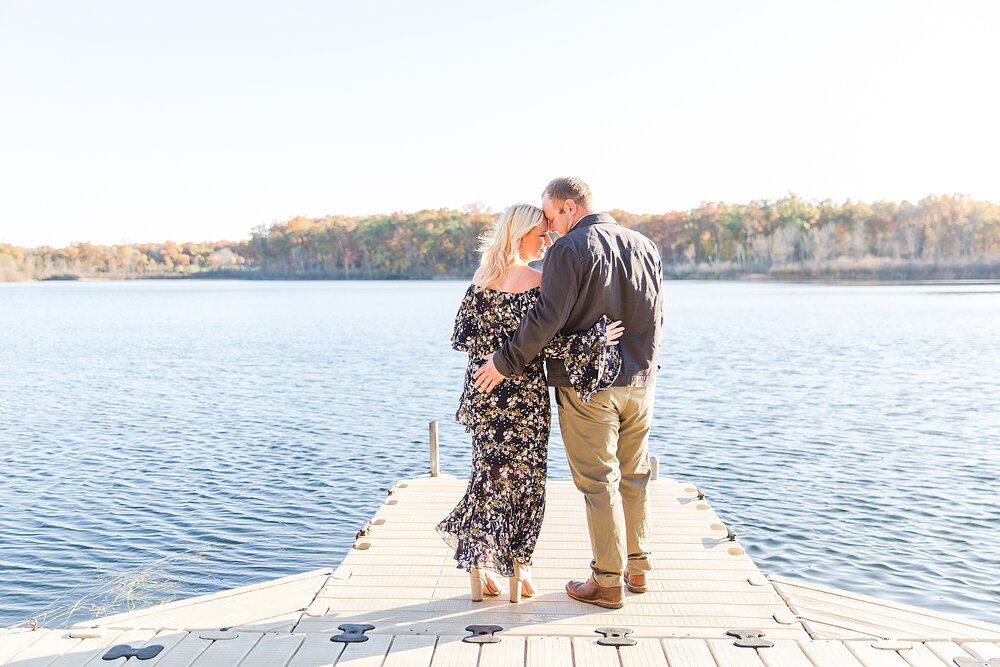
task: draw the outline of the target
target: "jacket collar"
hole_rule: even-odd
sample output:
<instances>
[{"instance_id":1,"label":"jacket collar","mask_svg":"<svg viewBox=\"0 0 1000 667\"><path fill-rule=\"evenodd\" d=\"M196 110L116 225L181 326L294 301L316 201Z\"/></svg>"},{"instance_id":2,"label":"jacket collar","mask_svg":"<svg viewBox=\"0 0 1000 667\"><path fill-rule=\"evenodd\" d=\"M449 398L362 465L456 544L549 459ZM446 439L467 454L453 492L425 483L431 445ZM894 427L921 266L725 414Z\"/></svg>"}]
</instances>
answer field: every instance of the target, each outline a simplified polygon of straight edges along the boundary
<instances>
[{"instance_id":1,"label":"jacket collar","mask_svg":"<svg viewBox=\"0 0 1000 667\"><path fill-rule=\"evenodd\" d=\"M573 233L575 230L599 224L620 224L608 213L603 212L601 213L592 213L585 216L578 221L567 233L568 234Z\"/></svg>"}]
</instances>

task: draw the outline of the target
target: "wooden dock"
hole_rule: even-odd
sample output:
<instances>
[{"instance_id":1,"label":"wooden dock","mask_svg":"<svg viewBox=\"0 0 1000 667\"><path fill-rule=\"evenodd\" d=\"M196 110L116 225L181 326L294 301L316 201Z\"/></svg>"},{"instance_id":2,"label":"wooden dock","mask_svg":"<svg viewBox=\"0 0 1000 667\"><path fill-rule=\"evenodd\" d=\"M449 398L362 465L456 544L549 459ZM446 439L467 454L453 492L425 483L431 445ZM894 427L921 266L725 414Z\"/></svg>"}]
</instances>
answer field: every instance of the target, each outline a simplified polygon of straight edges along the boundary
<instances>
[{"instance_id":1,"label":"wooden dock","mask_svg":"<svg viewBox=\"0 0 1000 667\"><path fill-rule=\"evenodd\" d=\"M160 667L488 667L492 666L603 667L932 667L1000 664L1000 626L884 601L781 577L765 578L693 485L663 479L652 482L656 567L648 593L627 595L624 609L608 610L570 600L562 590L567 579L588 577L590 552L582 497L569 482L549 482L546 514L532 571L539 596L512 605L504 596L474 603L469 599L468 574L455 568L450 551L433 529L463 494L466 482L447 477L426 477L397 483L337 570L326 569L78 624L70 629L0 630L0 665L18 667L105 665L156 665ZM344 624L371 624L366 641L354 643L332 641ZM498 625L497 643L466 643L469 625ZM628 629L632 646L602 646L597 628ZM155 657L104 659L110 648L162 647ZM740 647L728 630L756 629L770 647Z\"/></svg>"}]
</instances>

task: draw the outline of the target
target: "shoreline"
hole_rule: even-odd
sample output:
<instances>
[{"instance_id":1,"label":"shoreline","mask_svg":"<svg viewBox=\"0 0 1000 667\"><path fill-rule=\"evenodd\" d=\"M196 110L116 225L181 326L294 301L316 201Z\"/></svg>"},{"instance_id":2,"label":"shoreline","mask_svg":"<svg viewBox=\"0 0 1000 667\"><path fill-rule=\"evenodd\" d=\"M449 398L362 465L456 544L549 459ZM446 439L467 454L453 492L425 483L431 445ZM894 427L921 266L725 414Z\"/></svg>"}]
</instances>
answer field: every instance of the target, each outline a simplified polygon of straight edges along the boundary
<instances>
[{"instance_id":1,"label":"shoreline","mask_svg":"<svg viewBox=\"0 0 1000 667\"><path fill-rule=\"evenodd\" d=\"M40 278L32 277L0 277L0 284L33 283L90 282L180 281L193 280L205 281L222 280L272 282L457 282L470 280L472 276L445 276L423 277L390 276L378 277L338 277L310 275L283 275L279 274L251 275L233 272L222 274L218 273L143 275L63 275ZM1000 276L983 278L898 278L819 276L814 277L794 276L778 276L754 273L735 276L664 276L664 282L694 282L800 284L841 286L974 285L1000 285Z\"/></svg>"}]
</instances>

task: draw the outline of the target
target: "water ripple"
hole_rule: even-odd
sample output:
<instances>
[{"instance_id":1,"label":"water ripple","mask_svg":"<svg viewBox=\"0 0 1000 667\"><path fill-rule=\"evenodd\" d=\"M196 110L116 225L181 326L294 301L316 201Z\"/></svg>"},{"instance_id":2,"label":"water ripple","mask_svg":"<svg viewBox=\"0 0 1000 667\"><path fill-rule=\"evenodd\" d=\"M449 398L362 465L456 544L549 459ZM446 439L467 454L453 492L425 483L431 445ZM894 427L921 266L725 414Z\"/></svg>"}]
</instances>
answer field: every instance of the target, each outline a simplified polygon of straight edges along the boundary
<instances>
[{"instance_id":1,"label":"water ripple","mask_svg":"<svg viewBox=\"0 0 1000 667\"><path fill-rule=\"evenodd\" d=\"M447 347L455 309L465 286L458 283L151 282L0 285L0 507L0 627L36 615L66 623L129 605L206 593L338 563L393 481L426 472L426 421L440 421L443 469L460 476L468 469L471 443L452 419L465 360ZM850 287L700 283L667 283L668 315L651 448L661 459L662 474L697 482L763 570L995 622L1000 621L1000 512L993 492L1000 456L1000 345L1000 288ZM553 435L550 472L554 478L569 478L557 428Z\"/></svg>"}]
</instances>

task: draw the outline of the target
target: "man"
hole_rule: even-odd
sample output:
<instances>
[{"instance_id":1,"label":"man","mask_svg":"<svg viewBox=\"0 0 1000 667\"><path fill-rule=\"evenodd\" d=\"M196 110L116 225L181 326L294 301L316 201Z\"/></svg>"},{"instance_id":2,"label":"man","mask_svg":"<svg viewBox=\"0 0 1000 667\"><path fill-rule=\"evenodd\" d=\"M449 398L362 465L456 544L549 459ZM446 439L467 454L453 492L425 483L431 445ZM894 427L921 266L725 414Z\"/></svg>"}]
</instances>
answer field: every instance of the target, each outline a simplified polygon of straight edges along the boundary
<instances>
[{"instance_id":1,"label":"man","mask_svg":"<svg viewBox=\"0 0 1000 667\"><path fill-rule=\"evenodd\" d=\"M586 405L577 398L560 360L547 360L547 383L556 388L559 421L571 473L578 489L584 494L593 555L591 577L587 582L571 581L565 586L569 597L608 608L624 607L623 583L634 593L645 592L652 561L650 550L650 505L646 488L650 477L648 446L663 308L661 259L655 245L643 235L620 226L609 213L593 213L590 188L579 178L556 178L546 187L541 204L551 230L562 235L547 252L539 299L513 335L476 374L476 387L487 392L509 375L520 372L558 332L575 333L588 329L603 316L622 321L625 331L619 342L623 360L622 371L612 387L595 394Z\"/></svg>"}]
</instances>

